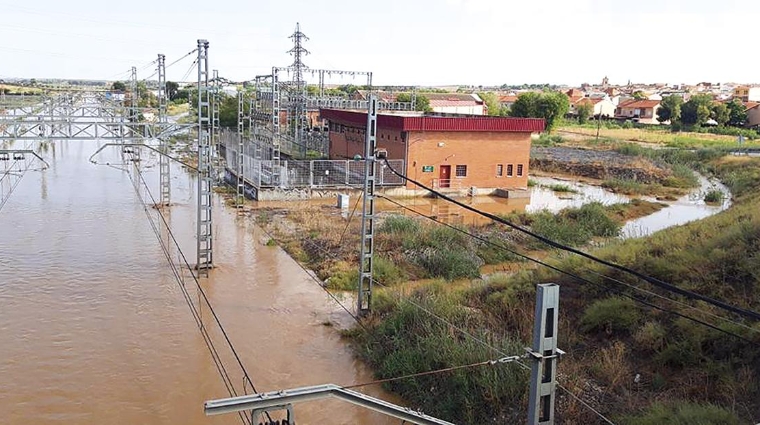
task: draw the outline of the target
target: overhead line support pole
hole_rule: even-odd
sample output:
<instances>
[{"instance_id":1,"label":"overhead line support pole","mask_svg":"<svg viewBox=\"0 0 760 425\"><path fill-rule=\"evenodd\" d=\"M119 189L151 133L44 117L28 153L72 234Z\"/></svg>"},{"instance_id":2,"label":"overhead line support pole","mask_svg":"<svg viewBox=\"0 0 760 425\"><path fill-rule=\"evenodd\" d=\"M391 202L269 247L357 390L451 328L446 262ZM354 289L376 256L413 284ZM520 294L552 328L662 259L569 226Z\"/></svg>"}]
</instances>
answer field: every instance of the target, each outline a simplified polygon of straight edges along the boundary
<instances>
[{"instance_id":1,"label":"overhead line support pole","mask_svg":"<svg viewBox=\"0 0 760 425\"><path fill-rule=\"evenodd\" d=\"M197 219L197 232L196 236L197 248L197 259L196 268L198 277L207 277L210 270L213 266L212 204L211 151L209 130L210 120L210 112L208 61L208 40L198 39L198 58L197 62L198 76L197 86L198 90L197 108L198 128L198 168Z\"/></svg>"},{"instance_id":2,"label":"overhead line support pole","mask_svg":"<svg viewBox=\"0 0 760 425\"><path fill-rule=\"evenodd\" d=\"M170 177L169 148L168 137L159 137L161 155L159 157L160 191L160 206L170 206L171 190ZM167 99L165 58L165 54L158 54L158 122L162 125L168 122L167 111Z\"/></svg>"},{"instance_id":3,"label":"overhead line support pole","mask_svg":"<svg viewBox=\"0 0 760 425\"><path fill-rule=\"evenodd\" d=\"M369 102L365 140L365 172L362 214L361 237L361 246L358 283L358 297L357 314L364 315L371 311L373 280L374 232L375 224L375 180L376 168L375 164L376 146L377 112L377 96L373 94L369 96Z\"/></svg>"}]
</instances>

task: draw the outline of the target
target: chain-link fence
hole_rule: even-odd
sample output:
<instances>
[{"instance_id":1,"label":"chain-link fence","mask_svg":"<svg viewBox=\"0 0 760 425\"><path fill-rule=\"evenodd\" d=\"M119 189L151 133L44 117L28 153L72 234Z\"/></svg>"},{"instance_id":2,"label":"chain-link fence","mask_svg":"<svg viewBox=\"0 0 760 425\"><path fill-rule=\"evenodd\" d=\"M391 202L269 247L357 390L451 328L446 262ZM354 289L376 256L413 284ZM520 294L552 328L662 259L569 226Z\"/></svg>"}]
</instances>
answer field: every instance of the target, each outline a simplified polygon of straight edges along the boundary
<instances>
[{"instance_id":1,"label":"chain-link fence","mask_svg":"<svg viewBox=\"0 0 760 425\"><path fill-rule=\"evenodd\" d=\"M288 188L322 188L363 187L364 178L365 160L289 160L283 159L276 161L271 159L271 146L267 146L255 141L246 140L243 144L243 174L246 181L257 188L273 187ZM227 168L236 175L238 171L238 151L239 145L236 132L224 132L221 137L225 147ZM376 162L376 186L400 186L404 184L404 180L393 173L384 162ZM400 172L404 172L404 160L388 160L392 168Z\"/></svg>"}]
</instances>

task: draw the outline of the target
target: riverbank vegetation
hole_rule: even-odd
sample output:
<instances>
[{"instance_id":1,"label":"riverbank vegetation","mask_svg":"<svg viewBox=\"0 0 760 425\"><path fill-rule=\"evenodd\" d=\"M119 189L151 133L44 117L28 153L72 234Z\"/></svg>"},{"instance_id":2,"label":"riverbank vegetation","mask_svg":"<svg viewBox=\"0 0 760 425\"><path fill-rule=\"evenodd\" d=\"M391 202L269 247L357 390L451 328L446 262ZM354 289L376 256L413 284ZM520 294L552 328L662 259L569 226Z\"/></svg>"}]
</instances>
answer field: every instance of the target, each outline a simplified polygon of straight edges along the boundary
<instances>
[{"instance_id":1,"label":"riverbank vegetation","mask_svg":"<svg viewBox=\"0 0 760 425\"><path fill-rule=\"evenodd\" d=\"M568 352L559 365L559 381L566 389L619 424L661 424L665 417L678 423L732 424L759 421L760 407L760 324L748 322L702 303L695 304L581 257L554 250L501 224L444 226L416 216L380 213L382 220L376 230L375 286L373 312L363 320L363 326L346 332L361 358L372 366L378 379L465 365L519 353L531 338L536 283L553 282L561 285L559 347ZM621 155L667 164L679 185L691 188L692 169L721 179L732 191L734 204L730 209L705 219L661 231L649 237L623 240L613 238L627 219L648 215L664 206L655 202L639 201L613 205L589 204L555 214L545 212L508 214L505 218L534 232L676 285L747 309L760 310L760 254L760 159L727 155L719 149L657 152L634 145L617 144L602 147ZM510 363L394 381L385 385L413 407L457 423L519 423L525 419L528 374L518 364ZM256 210L259 222L294 257L312 269L332 288L349 289L357 284L358 221L341 218L332 206L304 206L296 208L291 205ZM562 390L557 396L557 418L564 423L597 423L598 417ZM688 316L713 324L717 329L708 328L678 315ZM631 296L662 307L661 311L632 300ZM550 264L555 270L537 265L526 256ZM738 334L743 340L719 331Z\"/></svg>"},{"instance_id":2,"label":"riverbank vegetation","mask_svg":"<svg viewBox=\"0 0 760 425\"><path fill-rule=\"evenodd\" d=\"M498 346L515 340L530 341L536 282L555 282L562 286L560 346L571 348L560 364L560 383L617 422L636 424L662 423L662 418L676 418L678 423L722 424L755 421L760 417L760 350L758 346L679 317L671 312L695 317L760 344L760 325L732 317L730 322L718 320L709 315L727 315L709 306L668 303L645 294L645 300L661 305L666 311L652 310L624 296L643 296L626 285L633 285L656 291L644 283L579 257L550 252L546 258L553 266L584 277L585 282L543 267L485 279L457 281L449 286L436 283L446 295L436 295L436 313L449 322ZM668 229L649 237L614 242L595 250L594 254L681 287L749 309L760 310L760 300L755 295L760 288L760 256L756 255L760 239L760 218L754 213L760 206L760 159L741 157L717 157L700 163L728 184L738 201L731 209L707 219ZM383 296L388 300L367 322L369 331L355 331L359 354L374 367L379 378L395 376L386 372L388 360L383 351L369 349L373 340L392 339L396 345L394 359L419 356L419 339L445 341L454 338L468 339L452 328L445 337L421 328L410 332L409 299L418 303L431 299L424 285L405 297L392 290ZM417 380L397 381L392 388L427 412L465 423L512 423L523 418L506 406L525 406L525 386L522 392L499 392L496 386L488 387L504 397L471 415L468 397L429 399ZM596 423L597 417L560 393L558 412L562 421ZM442 375L436 379L436 385L470 387L475 377ZM432 369L463 364L453 360L425 366ZM482 356L500 356L490 348L480 346ZM465 307L468 315L446 314ZM552 232L552 238L562 237L562 232ZM412 367L408 371L431 370Z\"/></svg>"}]
</instances>

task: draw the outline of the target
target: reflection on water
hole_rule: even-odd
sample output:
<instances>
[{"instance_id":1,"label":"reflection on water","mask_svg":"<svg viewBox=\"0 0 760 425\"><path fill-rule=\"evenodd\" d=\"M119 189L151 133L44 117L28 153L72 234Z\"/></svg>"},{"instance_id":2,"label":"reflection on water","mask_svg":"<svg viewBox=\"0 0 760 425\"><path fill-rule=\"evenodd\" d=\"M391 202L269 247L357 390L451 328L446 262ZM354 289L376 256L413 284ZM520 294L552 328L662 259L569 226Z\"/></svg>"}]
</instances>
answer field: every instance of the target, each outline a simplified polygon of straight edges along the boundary
<instances>
[{"instance_id":1,"label":"reflection on water","mask_svg":"<svg viewBox=\"0 0 760 425\"><path fill-rule=\"evenodd\" d=\"M511 199L487 196L471 197L461 197L457 200L476 209L497 215L506 215L510 213L523 211L532 212L547 210L555 213L567 208L578 207L591 202L597 202L607 205L630 202L633 197L613 193L599 186L572 180L547 177L531 177L538 184L530 189L530 198L517 198ZM653 214L630 221L624 225L621 231L621 237L625 238L646 236L665 228L710 216L724 210L731 205L730 192L725 185L698 175L701 187L673 202L661 201L645 197L641 199L666 203L668 206ZM392 201L381 198L376 201L377 211L405 214L419 214L434 218L447 224L460 225L484 225L490 223L490 219L441 199L427 197L423 198L399 198ZM721 191L724 195L724 201L717 205L707 205L703 200L705 193L714 189ZM259 206L287 208L288 202L258 202ZM336 205L334 198L305 201L313 204L324 205ZM557 192L547 187L553 185L568 186L574 192ZM352 209L360 193L354 192L349 203Z\"/></svg>"},{"instance_id":2,"label":"reflection on water","mask_svg":"<svg viewBox=\"0 0 760 425\"><path fill-rule=\"evenodd\" d=\"M66 141L54 143L46 157L52 168L44 172L28 173L0 214L0 406L3 424L215 424L240 422L234 415L204 417L203 401L228 396L151 229L127 174L111 167L93 165L86 160L101 145L94 142ZM358 362L334 329L323 325L327 320L346 320L340 309L281 249L263 246L260 230L216 201L216 268L203 285L259 391L326 383L349 384L373 380L368 370ZM195 257L195 185L179 169L173 169L171 224L187 257ZM335 401L299 404L295 411L300 424L395 424L384 416ZM158 181L155 155L143 154L147 181L157 191ZM118 152L108 148L97 161L120 163ZM228 353L222 353L240 389L243 381ZM217 346L225 347L216 330ZM379 396L377 387L366 391Z\"/></svg>"}]
</instances>

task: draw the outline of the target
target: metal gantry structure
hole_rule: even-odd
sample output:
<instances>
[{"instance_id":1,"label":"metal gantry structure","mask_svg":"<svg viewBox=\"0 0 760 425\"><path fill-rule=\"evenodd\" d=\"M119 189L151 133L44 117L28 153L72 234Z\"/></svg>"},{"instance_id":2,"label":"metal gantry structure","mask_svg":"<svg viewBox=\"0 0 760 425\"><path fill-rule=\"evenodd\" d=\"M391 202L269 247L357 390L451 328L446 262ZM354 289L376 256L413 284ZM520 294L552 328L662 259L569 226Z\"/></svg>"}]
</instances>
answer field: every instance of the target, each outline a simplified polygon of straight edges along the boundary
<instances>
[{"instance_id":1,"label":"metal gantry structure","mask_svg":"<svg viewBox=\"0 0 760 425\"><path fill-rule=\"evenodd\" d=\"M196 265L198 276L207 277L210 270L213 266L212 201L212 155L211 138L209 129L211 122L211 91L209 87L208 52L209 42L199 38L197 50L197 88L198 92L197 107L198 182L197 189L197 230L196 234L197 250L197 260Z\"/></svg>"}]
</instances>

